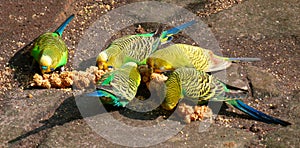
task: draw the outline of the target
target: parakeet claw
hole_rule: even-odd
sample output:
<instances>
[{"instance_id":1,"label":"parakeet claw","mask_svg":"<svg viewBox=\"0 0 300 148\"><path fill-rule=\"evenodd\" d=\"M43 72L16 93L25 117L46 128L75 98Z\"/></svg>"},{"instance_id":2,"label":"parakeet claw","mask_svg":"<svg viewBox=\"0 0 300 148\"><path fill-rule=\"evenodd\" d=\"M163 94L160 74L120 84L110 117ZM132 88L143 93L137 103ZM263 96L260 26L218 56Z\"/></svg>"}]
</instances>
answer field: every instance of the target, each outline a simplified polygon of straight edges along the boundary
<instances>
[{"instance_id":1,"label":"parakeet claw","mask_svg":"<svg viewBox=\"0 0 300 148\"><path fill-rule=\"evenodd\" d=\"M65 67L63 66L61 67L60 68L60 72L61 72L65 71Z\"/></svg>"}]
</instances>

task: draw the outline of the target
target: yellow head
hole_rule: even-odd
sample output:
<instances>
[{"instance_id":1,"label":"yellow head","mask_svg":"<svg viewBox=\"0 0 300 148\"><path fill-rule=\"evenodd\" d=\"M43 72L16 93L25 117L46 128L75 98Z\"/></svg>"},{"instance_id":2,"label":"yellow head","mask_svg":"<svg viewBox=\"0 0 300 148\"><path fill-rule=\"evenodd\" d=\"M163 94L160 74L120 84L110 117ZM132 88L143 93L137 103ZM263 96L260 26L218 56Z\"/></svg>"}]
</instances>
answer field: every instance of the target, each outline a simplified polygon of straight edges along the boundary
<instances>
[{"instance_id":1,"label":"yellow head","mask_svg":"<svg viewBox=\"0 0 300 148\"><path fill-rule=\"evenodd\" d=\"M164 108L166 110L172 110L175 106L176 108L176 106L178 102L174 103L176 102L169 102L165 101L161 104L162 108Z\"/></svg>"},{"instance_id":2,"label":"yellow head","mask_svg":"<svg viewBox=\"0 0 300 148\"><path fill-rule=\"evenodd\" d=\"M171 71L169 70L173 71L174 69L172 65L168 62L160 58L157 58L151 57L147 59L147 63L148 67L152 69L153 72L162 73L160 72Z\"/></svg>"},{"instance_id":3,"label":"yellow head","mask_svg":"<svg viewBox=\"0 0 300 148\"><path fill-rule=\"evenodd\" d=\"M108 59L108 56L106 52L101 52L98 56L96 61L97 63L98 68L100 69L104 69L104 70L108 69L107 63Z\"/></svg>"},{"instance_id":4,"label":"yellow head","mask_svg":"<svg viewBox=\"0 0 300 148\"><path fill-rule=\"evenodd\" d=\"M50 72L54 70L55 69L51 67L52 65L52 60L50 56L46 55L42 55L39 62L40 66L40 67L42 74Z\"/></svg>"}]
</instances>

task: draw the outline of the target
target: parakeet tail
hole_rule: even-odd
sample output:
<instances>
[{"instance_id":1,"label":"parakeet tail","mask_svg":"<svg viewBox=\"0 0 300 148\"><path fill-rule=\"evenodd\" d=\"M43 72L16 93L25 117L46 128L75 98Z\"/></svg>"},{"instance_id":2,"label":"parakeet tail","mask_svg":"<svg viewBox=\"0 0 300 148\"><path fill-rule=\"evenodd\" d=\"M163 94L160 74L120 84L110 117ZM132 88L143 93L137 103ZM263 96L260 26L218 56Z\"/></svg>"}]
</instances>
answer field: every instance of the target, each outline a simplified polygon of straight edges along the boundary
<instances>
[{"instance_id":1,"label":"parakeet tail","mask_svg":"<svg viewBox=\"0 0 300 148\"><path fill-rule=\"evenodd\" d=\"M106 97L111 99L102 100L102 102L106 104L110 104L117 107L124 107L127 103L128 102L124 102L120 101L120 99L114 95L104 90L97 90L91 93L87 94L87 96L94 97Z\"/></svg>"},{"instance_id":2,"label":"parakeet tail","mask_svg":"<svg viewBox=\"0 0 300 148\"><path fill-rule=\"evenodd\" d=\"M270 116L249 106L244 103L240 100L230 100L226 102L243 112L260 121L270 124L281 124L279 125L286 126L291 125L291 123L287 122L277 118L273 117Z\"/></svg>"},{"instance_id":3,"label":"parakeet tail","mask_svg":"<svg viewBox=\"0 0 300 148\"><path fill-rule=\"evenodd\" d=\"M196 23L196 21L194 20L191 21L176 27L170 29L163 32L162 35L162 40L161 38L162 44L164 44L169 42L173 39L172 35L176 34L182 30Z\"/></svg>"},{"instance_id":4,"label":"parakeet tail","mask_svg":"<svg viewBox=\"0 0 300 148\"><path fill-rule=\"evenodd\" d=\"M252 62L261 61L261 59L259 58L226 58L226 60L236 62Z\"/></svg>"},{"instance_id":5,"label":"parakeet tail","mask_svg":"<svg viewBox=\"0 0 300 148\"><path fill-rule=\"evenodd\" d=\"M196 21L194 20L191 21L176 27L170 29L166 31L166 35L169 36L175 34L176 34L182 30L196 23Z\"/></svg>"},{"instance_id":6,"label":"parakeet tail","mask_svg":"<svg viewBox=\"0 0 300 148\"><path fill-rule=\"evenodd\" d=\"M55 32L59 34L61 37L64 30L66 27L74 17L76 15L73 14L67 18L56 30Z\"/></svg>"},{"instance_id":7,"label":"parakeet tail","mask_svg":"<svg viewBox=\"0 0 300 148\"><path fill-rule=\"evenodd\" d=\"M104 97L108 95L107 93L100 90L96 90L98 91L95 91L91 93L87 94L87 96L96 97Z\"/></svg>"}]
</instances>

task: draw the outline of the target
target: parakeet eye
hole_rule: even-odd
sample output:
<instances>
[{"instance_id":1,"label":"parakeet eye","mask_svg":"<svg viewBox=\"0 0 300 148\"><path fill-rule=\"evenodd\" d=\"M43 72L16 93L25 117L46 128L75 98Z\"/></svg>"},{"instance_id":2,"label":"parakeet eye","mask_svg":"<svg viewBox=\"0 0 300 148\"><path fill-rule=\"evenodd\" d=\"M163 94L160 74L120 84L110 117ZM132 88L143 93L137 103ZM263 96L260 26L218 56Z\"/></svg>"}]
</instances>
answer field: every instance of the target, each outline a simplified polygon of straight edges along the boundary
<instances>
[{"instance_id":1,"label":"parakeet eye","mask_svg":"<svg viewBox=\"0 0 300 148\"><path fill-rule=\"evenodd\" d=\"M108 68L113 68L113 66L108 66Z\"/></svg>"},{"instance_id":2,"label":"parakeet eye","mask_svg":"<svg viewBox=\"0 0 300 148\"><path fill-rule=\"evenodd\" d=\"M48 67L46 66L41 66L41 69L46 70L47 70Z\"/></svg>"},{"instance_id":3,"label":"parakeet eye","mask_svg":"<svg viewBox=\"0 0 300 148\"><path fill-rule=\"evenodd\" d=\"M51 72L52 71L56 70L54 68L50 68Z\"/></svg>"}]
</instances>

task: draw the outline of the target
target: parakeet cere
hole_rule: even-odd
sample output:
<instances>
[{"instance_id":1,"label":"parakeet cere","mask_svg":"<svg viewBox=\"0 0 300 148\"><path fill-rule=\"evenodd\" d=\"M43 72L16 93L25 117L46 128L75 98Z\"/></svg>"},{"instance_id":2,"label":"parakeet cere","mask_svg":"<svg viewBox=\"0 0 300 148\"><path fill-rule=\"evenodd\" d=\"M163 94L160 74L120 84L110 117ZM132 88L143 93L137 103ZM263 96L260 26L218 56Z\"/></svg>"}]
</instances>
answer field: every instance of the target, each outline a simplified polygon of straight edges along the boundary
<instances>
[{"instance_id":1,"label":"parakeet cere","mask_svg":"<svg viewBox=\"0 0 300 148\"><path fill-rule=\"evenodd\" d=\"M171 74L166 82L166 88L165 92L166 96L164 102L162 103L162 107L168 110L173 109L181 99L186 98L197 102L205 100L216 101L224 101L229 104L245 113L258 120L267 123L272 124L270 123L279 124L285 126L290 125L291 123L272 117L253 108L243 103L240 99L245 97L247 94L238 92L234 93L229 90L226 85L212 76L202 71L198 71L197 69L193 68L183 68L185 67L177 69Z\"/></svg>"},{"instance_id":2,"label":"parakeet cere","mask_svg":"<svg viewBox=\"0 0 300 148\"><path fill-rule=\"evenodd\" d=\"M119 107L125 107L135 96L137 92L138 87L140 84L141 78L140 74L138 70L138 65L133 62L129 62L121 66L121 68L115 70L107 73L103 75L101 79L99 80L97 89L95 92L88 94L88 96L92 96L101 97L101 99L104 103Z\"/></svg>"},{"instance_id":3,"label":"parakeet cere","mask_svg":"<svg viewBox=\"0 0 300 148\"><path fill-rule=\"evenodd\" d=\"M33 56L34 60L38 62L42 74L51 72L55 70L56 68L61 67L63 68L64 65L66 65L68 57L68 49L65 43L62 39L62 34L65 28L74 17L74 13L62 23L56 30L57 31L45 33L38 37L31 52L31 56Z\"/></svg>"},{"instance_id":4,"label":"parakeet cere","mask_svg":"<svg viewBox=\"0 0 300 148\"><path fill-rule=\"evenodd\" d=\"M174 28L161 32L161 29L159 29L154 33L150 33L131 35L125 36L115 40L110 44L108 48L101 52L100 52L98 56L97 55L96 63L100 70L101 69L106 69L109 67L118 68L122 65L127 62L134 62L142 64L142 63L146 64L146 58L157 49L160 44L166 43L171 41L172 39L172 35L177 33L183 29L190 26L195 23L195 21L191 21L189 22Z\"/></svg>"},{"instance_id":5,"label":"parakeet cere","mask_svg":"<svg viewBox=\"0 0 300 148\"><path fill-rule=\"evenodd\" d=\"M214 54L211 50L209 50L196 46L189 45L185 44L174 44L165 48L158 50L150 55L147 59L147 63L149 67L150 67L156 72L172 71L178 68L183 67L193 67L199 70L207 72L213 72L223 70L230 66L233 60L234 62L241 61L258 61L261 59L257 58L230 58L218 56Z\"/></svg>"}]
</instances>

